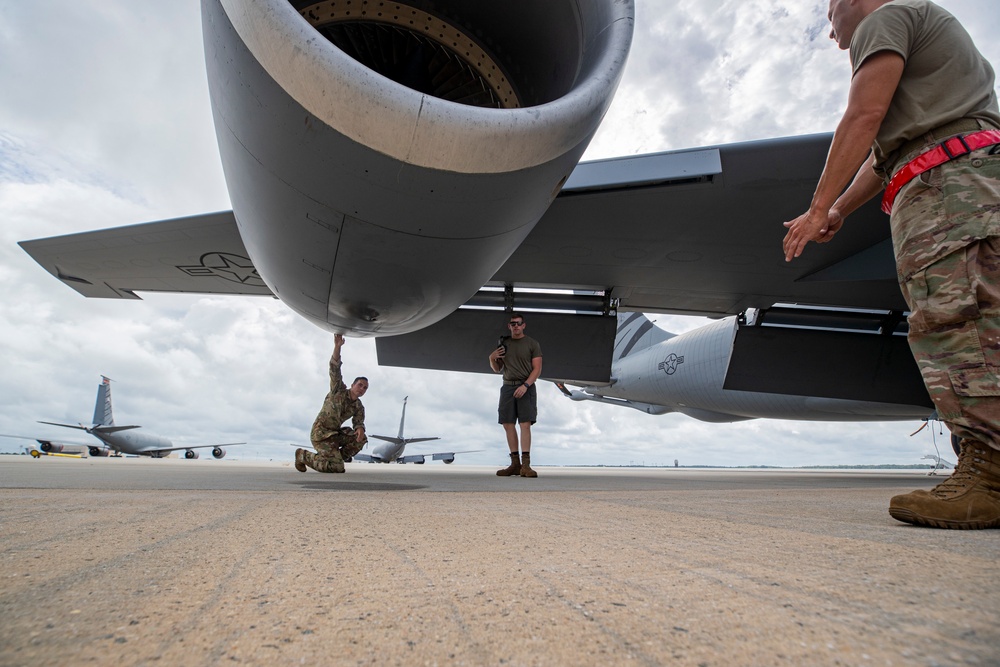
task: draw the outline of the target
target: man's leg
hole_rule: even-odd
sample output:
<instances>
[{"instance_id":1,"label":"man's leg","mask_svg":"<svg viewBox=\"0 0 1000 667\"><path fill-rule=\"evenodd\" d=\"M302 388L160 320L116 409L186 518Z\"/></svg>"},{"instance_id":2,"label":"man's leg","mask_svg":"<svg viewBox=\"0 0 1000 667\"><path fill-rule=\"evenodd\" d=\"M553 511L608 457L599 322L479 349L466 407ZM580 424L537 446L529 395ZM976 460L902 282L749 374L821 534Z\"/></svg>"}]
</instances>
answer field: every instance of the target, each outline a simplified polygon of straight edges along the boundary
<instances>
[{"instance_id":1,"label":"man's leg","mask_svg":"<svg viewBox=\"0 0 1000 667\"><path fill-rule=\"evenodd\" d=\"M349 427L342 427L340 437L338 438L339 448L342 458L345 463L351 461L354 455L358 454L363 448L367 442L367 437L363 438L360 442L357 439L357 434L355 430Z\"/></svg>"},{"instance_id":2,"label":"man's leg","mask_svg":"<svg viewBox=\"0 0 1000 667\"><path fill-rule=\"evenodd\" d=\"M931 491L918 491L894 497L890 503L890 515L903 522L942 528L971 529L1000 527L1000 388L997 381L1000 376L1000 354L997 343L1000 339L1000 239L992 238L975 243L932 264L918 277L919 285L906 285L912 304L910 345L939 416L962 442L956 471Z\"/></svg>"},{"instance_id":3,"label":"man's leg","mask_svg":"<svg viewBox=\"0 0 1000 667\"><path fill-rule=\"evenodd\" d=\"M531 427L537 419L537 395L535 386L531 386L521 398L517 400L516 404L521 436L521 467L520 476L528 478L536 478L539 474L530 467L531 457Z\"/></svg>"},{"instance_id":4,"label":"man's leg","mask_svg":"<svg viewBox=\"0 0 1000 667\"><path fill-rule=\"evenodd\" d=\"M537 472L530 467L531 429L531 422L520 422L521 446L521 468L519 473L521 477L534 478L538 476Z\"/></svg>"},{"instance_id":5,"label":"man's leg","mask_svg":"<svg viewBox=\"0 0 1000 667\"><path fill-rule=\"evenodd\" d=\"M518 454L518 437L515 423L502 423L505 433L511 460L509 466L496 472L497 476L518 476L521 472L521 464Z\"/></svg>"},{"instance_id":6,"label":"man's leg","mask_svg":"<svg viewBox=\"0 0 1000 667\"><path fill-rule=\"evenodd\" d=\"M498 421L504 429L511 463L505 468L496 471L497 476L519 476L521 467L518 455L518 438L515 424L516 420L516 407L513 395L516 386L502 385L498 405Z\"/></svg>"},{"instance_id":7,"label":"man's leg","mask_svg":"<svg viewBox=\"0 0 1000 667\"><path fill-rule=\"evenodd\" d=\"M323 473L345 473L344 463L337 443L331 439L313 443L317 451L315 453L304 449L301 458L304 465L317 471Z\"/></svg>"}]
</instances>

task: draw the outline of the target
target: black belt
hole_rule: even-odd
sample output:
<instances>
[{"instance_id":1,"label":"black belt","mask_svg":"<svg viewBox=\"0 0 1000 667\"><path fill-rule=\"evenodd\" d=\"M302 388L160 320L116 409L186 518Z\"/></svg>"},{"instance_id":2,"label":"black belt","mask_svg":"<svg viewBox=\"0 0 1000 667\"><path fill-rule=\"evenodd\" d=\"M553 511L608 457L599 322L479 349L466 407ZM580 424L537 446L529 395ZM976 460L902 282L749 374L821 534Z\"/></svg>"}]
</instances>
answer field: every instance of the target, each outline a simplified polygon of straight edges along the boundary
<instances>
[{"instance_id":1,"label":"black belt","mask_svg":"<svg viewBox=\"0 0 1000 667\"><path fill-rule=\"evenodd\" d=\"M512 386L516 386L520 385L525 384L526 380L522 380L512 381L504 380L503 383L505 385Z\"/></svg>"}]
</instances>

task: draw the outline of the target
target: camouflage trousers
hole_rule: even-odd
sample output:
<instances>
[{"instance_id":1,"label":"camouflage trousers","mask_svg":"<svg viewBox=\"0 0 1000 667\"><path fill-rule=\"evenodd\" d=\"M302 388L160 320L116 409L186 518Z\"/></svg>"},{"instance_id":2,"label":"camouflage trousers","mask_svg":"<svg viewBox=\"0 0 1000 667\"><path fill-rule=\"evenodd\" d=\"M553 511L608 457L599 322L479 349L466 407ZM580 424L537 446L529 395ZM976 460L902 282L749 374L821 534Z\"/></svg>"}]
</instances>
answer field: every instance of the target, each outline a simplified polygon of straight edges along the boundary
<instances>
[{"instance_id":1,"label":"camouflage trousers","mask_svg":"<svg viewBox=\"0 0 1000 667\"><path fill-rule=\"evenodd\" d=\"M909 307L909 343L939 418L947 424L956 437L975 440L1000 450L1000 155L991 155L987 148L932 170L905 187L891 217L900 285Z\"/></svg>"},{"instance_id":2,"label":"camouflage trousers","mask_svg":"<svg viewBox=\"0 0 1000 667\"><path fill-rule=\"evenodd\" d=\"M348 427L341 427L339 430L321 439L312 439L312 443L316 450L315 454L306 449L303 457L305 465L319 472L328 473L341 473L345 471L344 464L345 458L349 458L360 452L367 441L366 437L362 442L357 442L355 429Z\"/></svg>"}]
</instances>

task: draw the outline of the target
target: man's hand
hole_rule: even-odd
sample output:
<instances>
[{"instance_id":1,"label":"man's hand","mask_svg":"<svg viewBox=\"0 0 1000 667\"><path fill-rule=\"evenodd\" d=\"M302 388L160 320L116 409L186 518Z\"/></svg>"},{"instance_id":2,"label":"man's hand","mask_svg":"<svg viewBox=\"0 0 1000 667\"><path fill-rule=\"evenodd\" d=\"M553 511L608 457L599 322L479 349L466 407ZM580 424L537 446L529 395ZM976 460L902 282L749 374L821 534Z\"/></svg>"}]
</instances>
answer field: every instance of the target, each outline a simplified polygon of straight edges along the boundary
<instances>
[{"instance_id":1,"label":"man's hand","mask_svg":"<svg viewBox=\"0 0 1000 667\"><path fill-rule=\"evenodd\" d=\"M334 337L335 345L336 348L340 348L345 342L345 337L341 334L337 333Z\"/></svg>"},{"instance_id":2,"label":"man's hand","mask_svg":"<svg viewBox=\"0 0 1000 667\"><path fill-rule=\"evenodd\" d=\"M489 361L491 366L497 373L502 366L506 350L503 346L499 346L489 355Z\"/></svg>"},{"instance_id":3,"label":"man's hand","mask_svg":"<svg viewBox=\"0 0 1000 667\"><path fill-rule=\"evenodd\" d=\"M528 389L526 385L522 384L513 392L514 399L519 399L527 393Z\"/></svg>"},{"instance_id":4,"label":"man's hand","mask_svg":"<svg viewBox=\"0 0 1000 667\"><path fill-rule=\"evenodd\" d=\"M356 442L361 443L365 438L365 428L362 426L360 426L355 429L355 436Z\"/></svg>"},{"instance_id":5,"label":"man's hand","mask_svg":"<svg viewBox=\"0 0 1000 667\"><path fill-rule=\"evenodd\" d=\"M843 219L835 208L823 213L811 209L790 222L782 223L789 229L783 241L783 247L786 262L800 256L809 241L824 243L830 241L843 224Z\"/></svg>"}]
</instances>

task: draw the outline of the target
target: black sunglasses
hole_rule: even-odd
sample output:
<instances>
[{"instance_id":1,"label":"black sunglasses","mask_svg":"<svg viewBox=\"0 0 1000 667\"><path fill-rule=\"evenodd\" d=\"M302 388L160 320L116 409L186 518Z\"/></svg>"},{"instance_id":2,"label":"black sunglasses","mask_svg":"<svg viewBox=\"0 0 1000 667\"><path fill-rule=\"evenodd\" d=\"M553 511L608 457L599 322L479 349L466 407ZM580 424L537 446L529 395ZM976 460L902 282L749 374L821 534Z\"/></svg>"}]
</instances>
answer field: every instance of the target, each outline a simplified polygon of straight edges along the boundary
<instances>
[{"instance_id":1,"label":"black sunglasses","mask_svg":"<svg viewBox=\"0 0 1000 667\"><path fill-rule=\"evenodd\" d=\"M510 321L512 322L508 322L509 326L517 327L524 326L524 322L516 322Z\"/></svg>"}]
</instances>

